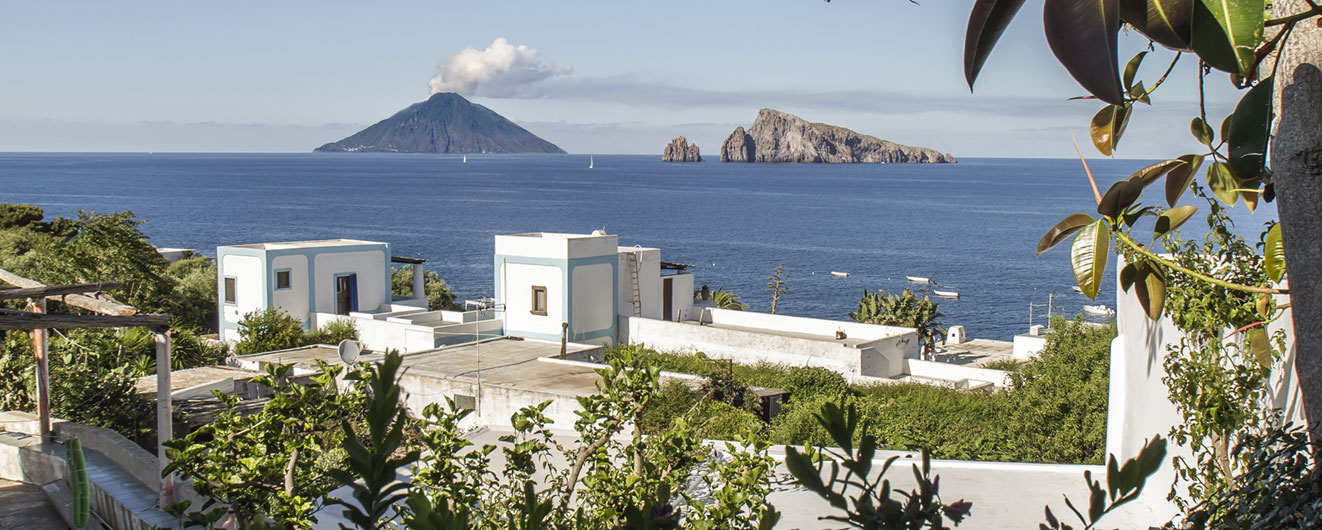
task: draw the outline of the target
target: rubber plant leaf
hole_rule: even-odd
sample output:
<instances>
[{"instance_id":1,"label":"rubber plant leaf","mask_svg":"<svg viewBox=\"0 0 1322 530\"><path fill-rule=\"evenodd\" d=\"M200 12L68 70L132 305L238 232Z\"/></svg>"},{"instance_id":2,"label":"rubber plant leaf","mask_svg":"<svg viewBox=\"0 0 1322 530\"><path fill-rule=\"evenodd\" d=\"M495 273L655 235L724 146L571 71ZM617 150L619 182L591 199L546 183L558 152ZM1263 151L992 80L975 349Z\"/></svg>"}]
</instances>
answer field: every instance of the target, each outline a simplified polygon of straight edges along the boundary
<instances>
[{"instance_id":1,"label":"rubber plant leaf","mask_svg":"<svg viewBox=\"0 0 1322 530\"><path fill-rule=\"evenodd\" d=\"M1194 4L1199 0L1120 0L1120 16L1122 21L1127 23L1154 41L1174 50L1185 51L1192 51L1190 47Z\"/></svg>"},{"instance_id":2,"label":"rubber plant leaf","mask_svg":"<svg viewBox=\"0 0 1322 530\"><path fill-rule=\"evenodd\" d=\"M1177 158L1184 164L1170 170L1166 182L1166 198L1169 206L1174 207L1181 195L1189 188L1192 181L1203 161L1203 155L1188 154Z\"/></svg>"},{"instance_id":3,"label":"rubber plant leaf","mask_svg":"<svg viewBox=\"0 0 1322 530\"><path fill-rule=\"evenodd\" d=\"M1206 173L1207 184L1215 196L1229 206L1233 206L1237 201L1239 196L1238 187L1238 183L1225 163L1219 162L1215 162L1208 166Z\"/></svg>"},{"instance_id":4,"label":"rubber plant leaf","mask_svg":"<svg viewBox=\"0 0 1322 530\"><path fill-rule=\"evenodd\" d=\"M1146 266L1138 273L1133 285L1135 293L1150 320L1158 320L1162 315L1166 293L1165 288L1165 279L1157 268Z\"/></svg>"},{"instance_id":5,"label":"rubber plant leaf","mask_svg":"<svg viewBox=\"0 0 1322 530\"><path fill-rule=\"evenodd\" d=\"M1080 213L1076 213L1069 216L1059 222L1048 231L1040 240L1037 247L1036 255L1040 255L1061 243L1068 237L1077 232L1094 220L1091 216Z\"/></svg>"},{"instance_id":6,"label":"rubber plant leaf","mask_svg":"<svg viewBox=\"0 0 1322 530\"><path fill-rule=\"evenodd\" d=\"M1178 158L1156 163L1145 167L1137 171L1130 175L1130 179L1139 178L1142 182L1142 184L1145 188L1169 172L1185 164L1182 159Z\"/></svg>"},{"instance_id":7,"label":"rubber plant leaf","mask_svg":"<svg viewBox=\"0 0 1322 530\"><path fill-rule=\"evenodd\" d=\"M1264 264L1266 272L1273 282L1280 282L1284 276L1286 271L1286 267L1280 223L1276 223L1268 232L1264 240Z\"/></svg>"},{"instance_id":8,"label":"rubber plant leaf","mask_svg":"<svg viewBox=\"0 0 1322 530\"><path fill-rule=\"evenodd\" d=\"M1193 6L1192 35L1191 45L1194 51L1209 65L1220 70L1246 77L1251 77L1255 58L1255 49L1261 42L1263 36L1265 0L1197 0Z\"/></svg>"},{"instance_id":9,"label":"rubber plant leaf","mask_svg":"<svg viewBox=\"0 0 1322 530\"><path fill-rule=\"evenodd\" d=\"M1114 183L1103 196L1097 210L1099 214L1109 218L1116 219L1140 197L1143 187L1141 179L1131 177L1125 180Z\"/></svg>"},{"instance_id":10,"label":"rubber plant leaf","mask_svg":"<svg viewBox=\"0 0 1322 530\"><path fill-rule=\"evenodd\" d=\"M1211 127L1200 117L1196 117L1192 119L1190 127L1192 135L1202 144L1210 147L1214 137L1214 133Z\"/></svg>"},{"instance_id":11,"label":"rubber plant leaf","mask_svg":"<svg viewBox=\"0 0 1322 530\"><path fill-rule=\"evenodd\" d=\"M966 80L971 90L978 75L991 51L1011 21L1023 5L1024 0L976 0L971 12L966 32L964 66Z\"/></svg>"},{"instance_id":12,"label":"rubber plant leaf","mask_svg":"<svg viewBox=\"0 0 1322 530\"><path fill-rule=\"evenodd\" d=\"M1273 78L1267 78L1253 87L1241 98L1229 120L1229 129L1225 137L1229 150L1229 163L1233 173L1240 180L1260 179L1264 170L1272 117Z\"/></svg>"},{"instance_id":13,"label":"rubber plant leaf","mask_svg":"<svg viewBox=\"0 0 1322 530\"><path fill-rule=\"evenodd\" d=\"M1139 261L1125 264L1121 269L1119 276L1121 287L1124 292L1128 292L1133 285L1143 262Z\"/></svg>"},{"instance_id":14,"label":"rubber plant leaf","mask_svg":"<svg viewBox=\"0 0 1322 530\"><path fill-rule=\"evenodd\" d=\"M1270 368L1273 359L1270 341L1268 335L1262 325L1248 330L1246 338L1250 345L1251 350L1256 360L1263 369Z\"/></svg>"},{"instance_id":15,"label":"rubber plant leaf","mask_svg":"<svg viewBox=\"0 0 1322 530\"><path fill-rule=\"evenodd\" d=\"M1112 156L1116 146L1127 125L1131 110L1128 105L1109 105L1100 110L1093 118L1090 124L1090 135L1095 147L1104 155Z\"/></svg>"},{"instance_id":16,"label":"rubber plant leaf","mask_svg":"<svg viewBox=\"0 0 1322 530\"><path fill-rule=\"evenodd\" d=\"M1148 51L1145 50L1140 52L1130 59L1125 68L1122 81L1124 89L1128 91L1132 89L1134 85L1134 80L1137 72L1142 62ZM1123 10L1123 1L1122 8Z\"/></svg>"},{"instance_id":17,"label":"rubber plant leaf","mask_svg":"<svg viewBox=\"0 0 1322 530\"><path fill-rule=\"evenodd\" d=\"M1085 226L1076 234L1071 250L1071 263L1077 284L1086 296L1090 298L1095 298L1102 282L1109 252L1110 233L1105 220L1100 219Z\"/></svg>"},{"instance_id":18,"label":"rubber plant leaf","mask_svg":"<svg viewBox=\"0 0 1322 530\"><path fill-rule=\"evenodd\" d=\"M1154 231L1154 240L1158 239L1165 235L1171 231L1176 229L1189 219L1198 209L1194 206L1186 205L1173 208L1162 214L1158 218L1155 224Z\"/></svg>"},{"instance_id":19,"label":"rubber plant leaf","mask_svg":"<svg viewBox=\"0 0 1322 530\"><path fill-rule=\"evenodd\" d=\"M1119 68L1117 64L1117 35L1119 28L1118 0L1045 0L1043 12L1045 33L1049 45L1058 60L1081 86L1102 101L1115 105L1124 105Z\"/></svg>"}]
</instances>

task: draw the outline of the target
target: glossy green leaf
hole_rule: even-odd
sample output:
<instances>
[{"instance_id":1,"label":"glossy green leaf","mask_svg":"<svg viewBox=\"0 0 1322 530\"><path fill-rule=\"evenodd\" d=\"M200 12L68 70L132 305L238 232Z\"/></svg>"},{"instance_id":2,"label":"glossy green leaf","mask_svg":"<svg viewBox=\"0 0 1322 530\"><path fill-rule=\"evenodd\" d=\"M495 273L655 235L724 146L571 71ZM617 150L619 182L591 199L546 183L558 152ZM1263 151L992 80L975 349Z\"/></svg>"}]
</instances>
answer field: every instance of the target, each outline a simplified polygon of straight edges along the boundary
<instances>
[{"instance_id":1,"label":"glossy green leaf","mask_svg":"<svg viewBox=\"0 0 1322 530\"><path fill-rule=\"evenodd\" d=\"M1130 97L1139 102L1150 105L1151 103L1150 98L1146 90L1142 81L1140 80L1132 87L1127 91Z\"/></svg>"},{"instance_id":2,"label":"glossy green leaf","mask_svg":"<svg viewBox=\"0 0 1322 530\"><path fill-rule=\"evenodd\" d=\"M1197 211L1197 207L1187 205L1173 208L1162 214L1158 218L1155 224L1154 231L1154 240L1158 239L1171 231L1176 229L1189 219L1191 215Z\"/></svg>"},{"instance_id":3,"label":"glossy green leaf","mask_svg":"<svg viewBox=\"0 0 1322 530\"><path fill-rule=\"evenodd\" d=\"M1239 196L1245 203L1250 213L1254 212L1261 194L1257 187L1261 184L1256 181L1246 182L1236 178L1239 188Z\"/></svg>"},{"instance_id":4,"label":"glossy green leaf","mask_svg":"<svg viewBox=\"0 0 1322 530\"><path fill-rule=\"evenodd\" d=\"M1211 127L1200 117L1196 117L1191 120L1190 130L1194 137L1202 144L1210 147L1214 139L1214 133Z\"/></svg>"},{"instance_id":5,"label":"glossy green leaf","mask_svg":"<svg viewBox=\"0 0 1322 530\"><path fill-rule=\"evenodd\" d=\"M1122 220L1127 227L1132 227L1141 217L1149 215L1156 215L1155 213L1156 207L1151 206L1141 208L1128 210L1122 214Z\"/></svg>"},{"instance_id":6,"label":"glossy green leaf","mask_svg":"<svg viewBox=\"0 0 1322 530\"><path fill-rule=\"evenodd\" d=\"M1104 102L1116 105L1124 105L1119 68L1117 64L1117 34L1119 27L1118 0L1045 0L1043 11L1044 27L1048 43L1058 60L1082 87Z\"/></svg>"},{"instance_id":7,"label":"glossy green leaf","mask_svg":"<svg viewBox=\"0 0 1322 530\"><path fill-rule=\"evenodd\" d=\"M1105 220L1098 220L1083 227L1076 235L1071 250L1071 265L1078 285L1085 295L1091 298L1095 298L1100 288L1109 254L1110 232Z\"/></svg>"},{"instance_id":8,"label":"glossy green leaf","mask_svg":"<svg viewBox=\"0 0 1322 530\"><path fill-rule=\"evenodd\" d=\"M1266 332L1261 325L1249 330L1246 335L1246 340L1254 356L1260 367L1265 369L1271 366L1273 358L1270 341Z\"/></svg>"},{"instance_id":9,"label":"glossy green leaf","mask_svg":"<svg viewBox=\"0 0 1322 530\"><path fill-rule=\"evenodd\" d=\"M1203 156L1188 154L1178 158L1183 164L1171 169L1166 180L1166 198L1169 206L1174 207L1181 195L1189 188L1192 181L1203 161Z\"/></svg>"},{"instance_id":10,"label":"glossy green leaf","mask_svg":"<svg viewBox=\"0 0 1322 530\"><path fill-rule=\"evenodd\" d=\"M1100 110L1093 118L1090 124L1090 134L1094 145L1103 155L1111 156L1127 124L1132 109L1127 105L1108 105Z\"/></svg>"},{"instance_id":11,"label":"glossy green leaf","mask_svg":"<svg viewBox=\"0 0 1322 530\"><path fill-rule=\"evenodd\" d=\"M1264 246L1263 255L1265 268L1269 278L1274 282L1280 282L1286 271L1286 266L1281 231L1281 225L1277 222L1268 232L1264 240Z\"/></svg>"},{"instance_id":12,"label":"glossy green leaf","mask_svg":"<svg viewBox=\"0 0 1322 530\"><path fill-rule=\"evenodd\" d=\"M1099 214L1112 219L1118 218L1123 211L1131 206L1141 195L1143 189L1142 180L1132 178L1114 183L1103 196L1097 210Z\"/></svg>"},{"instance_id":13,"label":"glossy green leaf","mask_svg":"<svg viewBox=\"0 0 1322 530\"><path fill-rule=\"evenodd\" d=\"M1233 206L1237 202L1239 195L1237 183L1228 167L1223 162L1215 162L1208 166L1206 173L1206 177L1208 185L1210 189L1216 197L1229 206Z\"/></svg>"},{"instance_id":14,"label":"glossy green leaf","mask_svg":"<svg viewBox=\"0 0 1322 530\"><path fill-rule=\"evenodd\" d=\"M1122 289L1124 292L1128 292L1134 283L1138 273L1139 269L1135 262L1127 263L1121 268L1119 276Z\"/></svg>"},{"instance_id":15,"label":"glossy green leaf","mask_svg":"<svg viewBox=\"0 0 1322 530\"><path fill-rule=\"evenodd\" d=\"M1129 179L1140 179L1144 188L1145 188L1169 172L1185 164L1182 159L1173 159L1153 164L1145 167L1131 174Z\"/></svg>"},{"instance_id":16,"label":"glossy green leaf","mask_svg":"<svg viewBox=\"0 0 1322 530\"><path fill-rule=\"evenodd\" d=\"M994 46L1008 25L1023 5L1024 0L976 0L971 11L966 32L964 66L966 80L971 90L982 67Z\"/></svg>"},{"instance_id":17,"label":"glossy green leaf","mask_svg":"<svg viewBox=\"0 0 1322 530\"><path fill-rule=\"evenodd\" d=\"M1228 147L1228 160L1233 173L1240 180L1260 179L1264 169L1272 117L1273 79L1269 78L1260 82L1249 90L1241 99L1229 119L1229 129L1225 137Z\"/></svg>"},{"instance_id":18,"label":"glossy green leaf","mask_svg":"<svg viewBox=\"0 0 1322 530\"><path fill-rule=\"evenodd\" d=\"M1191 52L1190 46L1194 3L1198 0L1120 0L1120 18L1154 41L1172 49Z\"/></svg>"},{"instance_id":19,"label":"glossy green leaf","mask_svg":"<svg viewBox=\"0 0 1322 530\"><path fill-rule=\"evenodd\" d=\"M1123 76L1123 86L1127 92L1132 89L1134 85L1134 80L1137 72L1142 62L1148 51L1144 50L1135 55L1126 65Z\"/></svg>"},{"instance_id":20,"label":"glossy green leaf","mask_svg":"<svg viewBox=\"0 0 1322 530\"><path fill-rule=\"evenodd\" d=\"M1193 5L1192 34L1191 46L1201 58L1214 68L1247 77L1251 76L1255 55L1254 50L1261 42L1263 33L1265 4L1264 0L1199 0Z\"/></svg>"},{"instance_id":21,"label":"glossy green leaf","mask_svg":"<svg viewBox=\"0 0 1322 530\"><path fill-rule=\"evenodd\" d=\"M1133 284L1135 293L1147 316L1152 320L1158 320L1162 314L1166 295L1165 286L1165 279L1159 269L1144 264L1136 276Z\"/></svg>"},{"instance_id":22,"label":"glossy green leaf","mask_svg":"<svg viewBox=\"0 0 1322 530\"><path fill-rule=\"evenodd\" d=\"M1088 224L1093 222L1093 218L1087 214L1077 213L1069 216L1059 222L1048 231L1040 240L1037 247L1036 255L1040 255L1044 252L1056 246L1062 242L1068 237L1081 229Z\"/></svg>"}]
</instances>

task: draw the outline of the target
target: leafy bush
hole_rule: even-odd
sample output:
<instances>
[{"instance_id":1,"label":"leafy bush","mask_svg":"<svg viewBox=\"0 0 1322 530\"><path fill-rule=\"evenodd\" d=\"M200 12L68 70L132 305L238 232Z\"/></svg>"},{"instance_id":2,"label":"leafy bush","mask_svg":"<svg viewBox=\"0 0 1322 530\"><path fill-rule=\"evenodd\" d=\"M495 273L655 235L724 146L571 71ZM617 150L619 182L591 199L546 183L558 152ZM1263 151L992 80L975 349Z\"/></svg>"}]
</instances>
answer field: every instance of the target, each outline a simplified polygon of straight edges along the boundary
<instances>
[{"instance_id":1,"label":"leafy bush","mask_svg":"<svg viewBox=\"0 0 1322 530\"><path fill-rule=\"evenodd\" d=\"M265 309L248 313L241 319L239 331L240 340L234 345L234 353L239 356L298 347L306 344L306 337L299 320L275 308Z\"/></svg>"},{"instance_id":2,"label":"leafy bush","mask_svg":"<svg viewBox=\"0 0 1322 530\"><path fill-rule=\"evenodd\" d=\"M305 344L319 344L336 345L344 340L352 340L358 338L358 331L353 321L345 318L338 318L320 327L319 329L308 332L304 340Z\"/></svg>"},{"instance_id":3,"label":"leafy bush","mask_svg":"<svg viewBox=\"0 0 1322 530\"><path fill-rule=\"evenodd\" d=\"M177 325L194 328L208 332L217 332L218 319L217 266L212 258L202 257L190 257L171 263L164 272L174 283L174 292L169 309Z\"/></svg>"},{"instance_id":4,"label":"leafy bush","mask_svg":"<svg viewBox=\"0 0 1322 530\"><path fill-rule=\"evenodd\" d=\"M171 359L172 369L183 369L204 366L210 366L224 363L228 353L228 347L222 344L202 340L196 330L189 328L172 328L171 333Z\"/></svg>"},{"instance_id":5,"label":"leafy bush","mask_svg":"<svg viewBox=\"0 0 1322 530\"><path fill-rule=\"evenodd\" d=\"M1079 319L1068 322L1058 317L1054 321L1045 347L1038 357L1011 374L1013 390L1008 393L1009 403L1004 418L1016 440L1012 457L1021 459L1032 458L1044 462L1074 463L1079 462L1101 464L1105 455L1109 386L1110 343L1117 333L1113 323L1097 329Z\"/></svg>"},{"instance_id":6,"label":"leafy bush","mask_svg":"<svg viewBox=\"0 0 1322 530\"><path fill-rule=\"evenodd\" d=\"M457 295L453 290L439 275L436 271L426 270L424 274L424 288L429 310L460 310L464 309L456 301ZM391 290L393 295L417 297L413 290L413 265L404 265L398 268L392 268L391 277Z\"/></svg>"}]
</instances>

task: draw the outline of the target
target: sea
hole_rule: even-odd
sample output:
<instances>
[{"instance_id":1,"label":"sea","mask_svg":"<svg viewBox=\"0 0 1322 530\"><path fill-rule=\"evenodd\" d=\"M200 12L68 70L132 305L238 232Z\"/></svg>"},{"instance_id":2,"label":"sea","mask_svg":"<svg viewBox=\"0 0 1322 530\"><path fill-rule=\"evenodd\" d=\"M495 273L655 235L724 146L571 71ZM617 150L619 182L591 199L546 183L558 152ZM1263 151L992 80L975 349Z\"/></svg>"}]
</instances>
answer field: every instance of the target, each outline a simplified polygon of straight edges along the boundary
<instances>
[{"instance_id":1,"label":"sea","mask_svg":"<svg viewBox=\"0 0 1322 530\"><path fill-rule=\"evenodd\" d=\"M779 297L777 313L845 320L865 290L954 290L959 299L937 299L945 326L964 325L969 337L1006 340L1044 321L1050 301L1052 314L1076 315L1086 303L1116 306L1115 256L1095 302L1073 291L1067 244L1035 257L1037 240L1057 221L1074 212L1095 214L1095 199L1079 159L962 159L956 164L808 164L666 163L651 155L467 155L407 154L170 154L0 153L0 202L35 204L49 216L132 211L155 246L191 248L211 257L220 245L334 238L351 238L389 242L395 255L424 258L465 300L493 295L493 236L533 231L583 233L599 229L618 235L621 246L660 247L663 260L692 265L696 284L733 291L754 311L771 311L768 276L783 265L786 292ZM1102 190L1152 161L1100 159L1088 162ZM1264 222L1276 219L1275 205L1265 204L1251 215L1241 206L1234 209L1237 230L1256 242ZM1199 214L1183 230L1188 238L1205 234ZM1163 186L1154 185L1144 198L1150 204L1164 203ZM910 284L905 276L930 277L935 285Z\"/></svg>"}]
</instances>

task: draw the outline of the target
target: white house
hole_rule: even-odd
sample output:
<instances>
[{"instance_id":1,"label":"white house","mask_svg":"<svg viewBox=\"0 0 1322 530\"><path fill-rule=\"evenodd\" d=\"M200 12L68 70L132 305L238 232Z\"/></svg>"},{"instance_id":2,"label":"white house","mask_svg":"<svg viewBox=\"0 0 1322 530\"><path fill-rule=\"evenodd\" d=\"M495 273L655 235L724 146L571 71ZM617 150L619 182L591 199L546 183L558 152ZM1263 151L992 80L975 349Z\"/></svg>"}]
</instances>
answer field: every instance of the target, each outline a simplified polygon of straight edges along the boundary
<instances>
[{"instance_id":1,"label":"white house","mask_svg":"<svg viewBox=\"0 0 1322 530\"><path fill-rule=\"evenodd\" d=\"M495 303L504 320L505 334L550 340L565 338L571 342L610 345L619 341L618 315L660 319L686 318L692 304L693 277L686 273L663 274L663 270L676 271L676 266L663 266L658 248L618 247L618 236L598 231L588 235L539 232L495 236Z\"/></svg>"},{"instance_id":2,"label":"white house","mask_svg":"<svg viewBox=\"0 0 1322 530\"><path fill-rule=\"evenodd\" d=\"M343 239L249 244L217 247L220 337L227 341L237 340L238 324L245 314L267 308L278 308L303 322L306 327L315 324L314 313L346 314L359 311L375 311L391 303L390 276L391 251L388 243ZM420 266L415 266L415 273L421 272Z\"/></svg>"}]
</instances>

